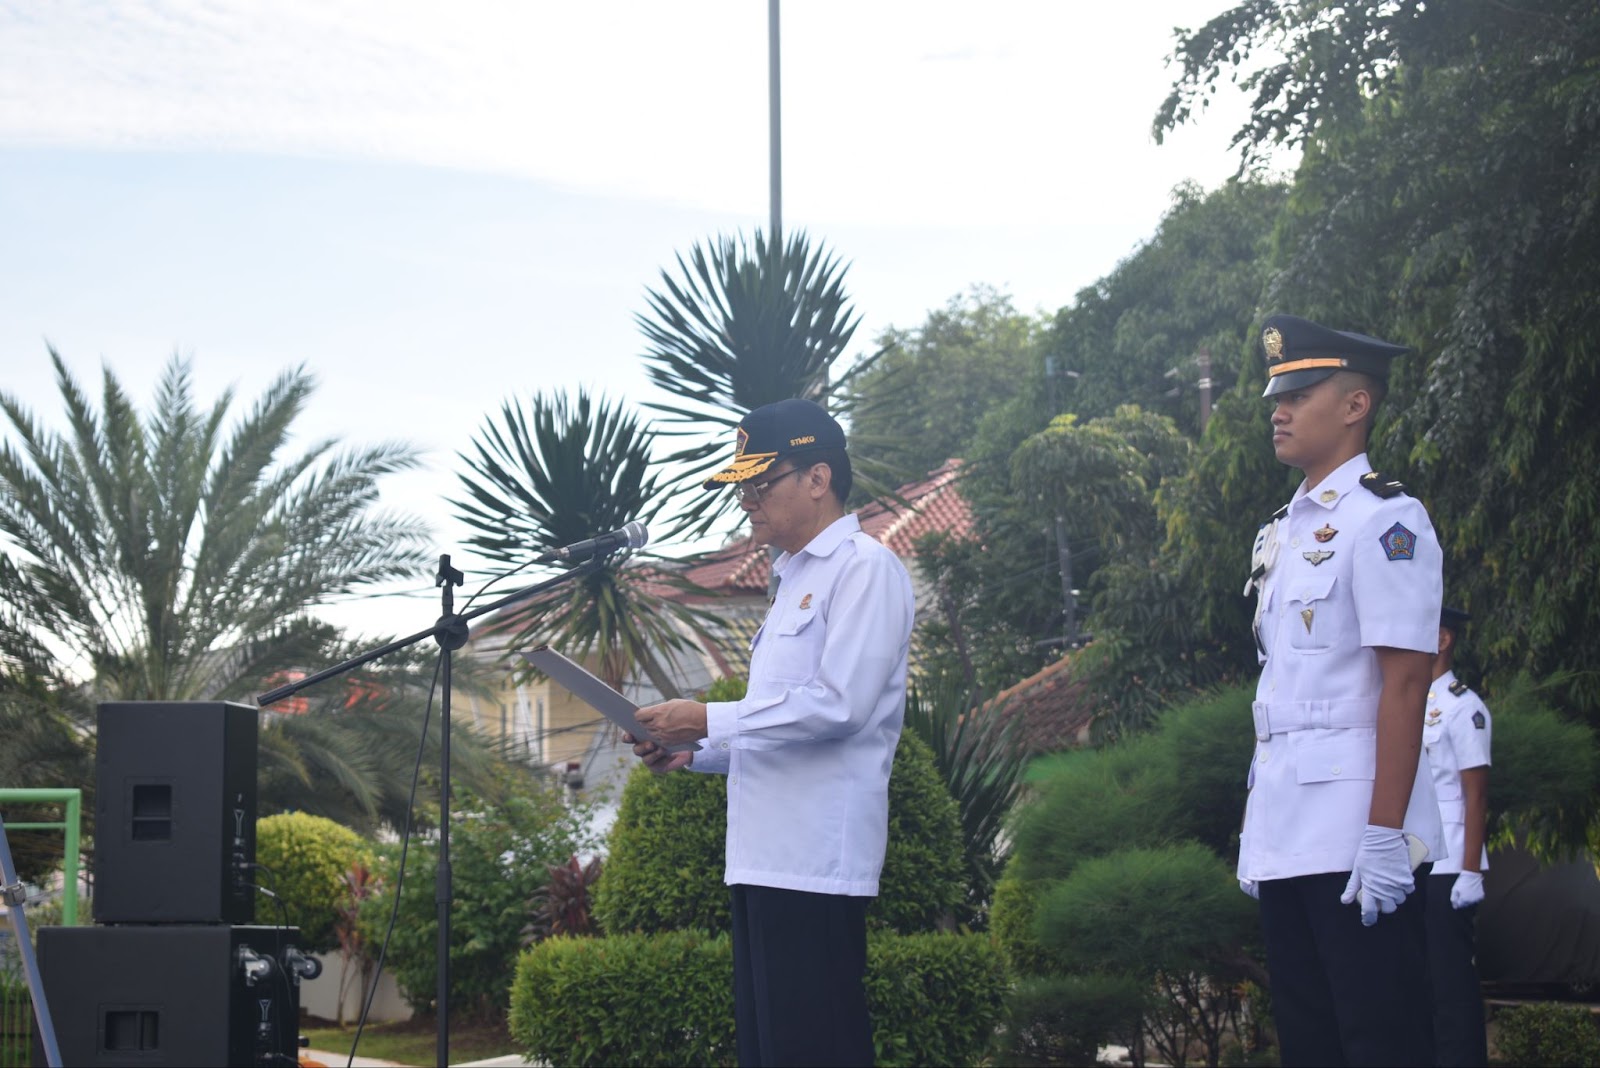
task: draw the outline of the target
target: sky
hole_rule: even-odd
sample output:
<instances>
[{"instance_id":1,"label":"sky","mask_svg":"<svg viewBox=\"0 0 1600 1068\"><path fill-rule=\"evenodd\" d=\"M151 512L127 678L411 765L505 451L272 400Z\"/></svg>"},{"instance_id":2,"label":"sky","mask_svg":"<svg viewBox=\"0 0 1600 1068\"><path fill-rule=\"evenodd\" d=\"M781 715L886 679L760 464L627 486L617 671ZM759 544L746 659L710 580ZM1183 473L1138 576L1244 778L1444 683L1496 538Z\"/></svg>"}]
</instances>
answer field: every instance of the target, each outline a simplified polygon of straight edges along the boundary
<instances>
[{"instance_id":1,"label":"sky","mask_svg":"<svg viewBox=\"0 0 1600 1068\"><path fill-rule=\"evenodd\" d=\"M169 359L187 358L202 405L233 389L239 415L283 371L304 365L320 384L298 425L296 448L332 436L352 445L403 439L425 452L426 467L385 481L383 506L422 518L474 588L489 570L468 551L448 498L458 494L458 454L504 402L583 389L636 405L651 398L635 316L673 258L714 235L765 227L769 208L767 4L759 0L591 3L471 0L441 3L322 0L0 0L0 387L50 426L61 419L47 345L94 396L104 367L144 406ZM996 287L1025 312L1058 310L1152 235L1179 182L1215 189L1238 165L1227 144L1247 113L1243 95L1225 89L1207 117L1155 144L1150 121L1172 85L1173 27L1195 28L1230 5L1226 0L1132 0L1116 5L1068 0L787 0L781 14L783 228L804 229L849 263L846 285L863 320L850 355L864 354L885 327L910 327L975 284ZM341 601L324 614L364 634L420 631L437 615L437 593L425 581Z\"/></svg>"}]
</instances>

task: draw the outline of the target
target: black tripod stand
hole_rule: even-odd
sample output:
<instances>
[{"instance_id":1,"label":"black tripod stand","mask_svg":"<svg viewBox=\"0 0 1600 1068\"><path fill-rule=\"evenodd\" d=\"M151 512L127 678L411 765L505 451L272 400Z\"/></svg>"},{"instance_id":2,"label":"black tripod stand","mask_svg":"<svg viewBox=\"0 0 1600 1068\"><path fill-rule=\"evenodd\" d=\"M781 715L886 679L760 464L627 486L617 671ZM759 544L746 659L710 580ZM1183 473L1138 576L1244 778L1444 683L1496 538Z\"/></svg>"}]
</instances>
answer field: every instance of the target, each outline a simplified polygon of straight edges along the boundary
<instances>
[{"instance_id":1,"label":"black tripod stand","mask_svg":"<svg viewBox=\"0 0 1600 1068\"><path fill-rule=\"evenodd\" d=\"M448 1035L450 916L453 894L449 847L450 762L452 654L469 640L469 621L593 573L601 567L606 554L595 555L578 566L541 583L522 589L467 614L454 613L454 587L463 585L464 575L450 565L450 555L441 555L435 585L442 588L442 614L433 626L362 654L296 682L257 696L258 706L265 707L323 681L432 637L441 648L440 793L439 858L436 879L437 940L436 989L437 1034L436 1058L439 1068L447 1068L449 1043Z\"/></svg>"}]
</instances>

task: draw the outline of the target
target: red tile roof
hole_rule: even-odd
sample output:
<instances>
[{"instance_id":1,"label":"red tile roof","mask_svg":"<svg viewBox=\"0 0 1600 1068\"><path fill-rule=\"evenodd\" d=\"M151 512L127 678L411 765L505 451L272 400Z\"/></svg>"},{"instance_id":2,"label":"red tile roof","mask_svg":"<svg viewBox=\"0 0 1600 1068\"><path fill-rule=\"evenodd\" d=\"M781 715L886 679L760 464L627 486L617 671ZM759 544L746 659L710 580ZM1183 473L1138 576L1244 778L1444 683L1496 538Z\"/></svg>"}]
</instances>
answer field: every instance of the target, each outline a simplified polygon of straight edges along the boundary
<instances>
[{"instance_id":1,"label":"red tile roof","mask_svg":"<svg viewBox=\"0 0 1600 1068\"><path fill-rule=\"evenodd\" d=\"M959 471L962 461L953 458L921 480L903 485L898 492L905 505L889 502L872 502L857 512L862 530L889 547L896 555L908 560L916 555L915 540L931 532L944 532L957 537L970 536L974 527L969 507L959 491ZM696 585L725 595L750 594L766 597L770 575L769 555L765 547L757 546L748 537L717 552L684 573L685 578Z\"/></svg>"},{"instance_id":2,"label":"red tile roof","mask_svg":"<svg viewBox=\"0 0 1600 1068\"><path fill-rule=\"evenodd\" d=\"M1069 653L995 696L983 706L1010 720L1019 720L1020 742L1029 753L1041 753L1071 748L1088 742L1094 713L1083 682L1072 671L1077 654Z\"/></svg>"}]
</instances>

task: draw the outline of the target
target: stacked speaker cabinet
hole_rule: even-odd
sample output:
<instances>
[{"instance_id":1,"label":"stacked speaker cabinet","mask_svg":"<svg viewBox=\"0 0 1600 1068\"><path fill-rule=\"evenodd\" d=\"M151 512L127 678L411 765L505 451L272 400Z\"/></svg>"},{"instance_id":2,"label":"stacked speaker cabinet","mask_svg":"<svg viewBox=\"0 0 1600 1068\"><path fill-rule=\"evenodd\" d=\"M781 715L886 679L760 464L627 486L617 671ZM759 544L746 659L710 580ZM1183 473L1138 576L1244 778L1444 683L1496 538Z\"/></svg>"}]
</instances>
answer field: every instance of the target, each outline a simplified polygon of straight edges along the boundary
<instances>
[{"instance_id":1,"label":"stacked speaker cabinet","mask_svg":"<svg viewBox=\"0 0 1600 1068\"><path fill-rule=\"evenodd\" d=\"M255 915L255 861L257 709L224 702L112 702L99 705L93 914L96 926L41 928L38 940L40 968L64 1063L75 1065L293 1065L298 1059L299 982L320 973L320 964L301 953L297 929L252 925ZM45 1063L36 1041L35 1064Z\"/></svg>"},{"instance_id":2,"label":"stacked speaker cabinet","mask_svg":"<svg viewBox=\"0 0 1600 1068\"><path fill-rule=\"evenodd\" d=\"M249 706L220 702L112 702L99 705L93 916L98 923L250 923L254 921L254 880L258 712Z\"/></svg>"}]
</instances>

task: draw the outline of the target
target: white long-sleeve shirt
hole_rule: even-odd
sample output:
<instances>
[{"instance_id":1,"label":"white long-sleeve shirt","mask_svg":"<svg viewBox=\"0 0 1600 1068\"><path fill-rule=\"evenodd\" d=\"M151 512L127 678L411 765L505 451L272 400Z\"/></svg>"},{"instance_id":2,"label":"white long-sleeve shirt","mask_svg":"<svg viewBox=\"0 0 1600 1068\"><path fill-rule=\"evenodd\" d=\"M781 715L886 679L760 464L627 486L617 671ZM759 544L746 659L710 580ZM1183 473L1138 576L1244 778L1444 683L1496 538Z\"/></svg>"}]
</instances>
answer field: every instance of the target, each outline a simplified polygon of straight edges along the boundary
<instances>
[{"instance_id":1,"label":"white long-sleeve shirt","mask_svg":"<svg viewBox=\"0 0 1600 1068\"><path fill-rule=\"evenodd\" d=\"M707 704L707 738L691 767L728 776L725 882L852 896L876 896L887 840L889 778L903 720L908 655L915 603L909 576L896 555L861 531L856 516L847 514L823 530L801 552L781 555L773 564L781 587L753 644L749 687L744 700Z\"/></svg>"}]
</instances>

